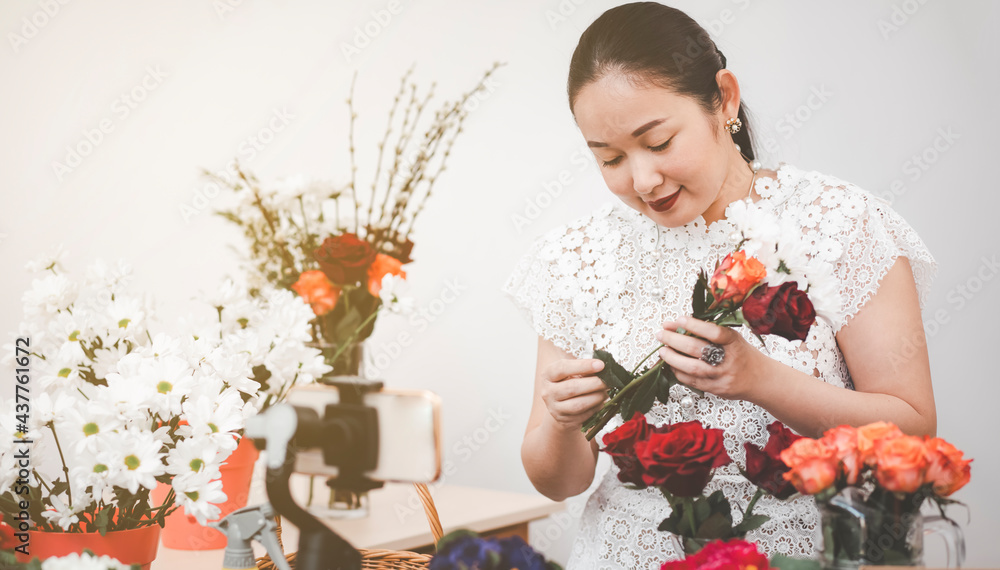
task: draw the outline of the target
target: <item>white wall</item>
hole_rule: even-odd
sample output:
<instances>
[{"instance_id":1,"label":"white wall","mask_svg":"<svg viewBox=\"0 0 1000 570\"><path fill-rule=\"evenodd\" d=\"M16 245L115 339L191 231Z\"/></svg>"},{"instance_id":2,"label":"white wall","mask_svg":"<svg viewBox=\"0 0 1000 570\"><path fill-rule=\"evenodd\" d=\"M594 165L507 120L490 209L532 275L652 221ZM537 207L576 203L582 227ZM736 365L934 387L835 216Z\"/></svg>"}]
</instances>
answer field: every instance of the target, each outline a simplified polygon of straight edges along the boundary
<instances>
[{"instance_id":1,"label":"white wall","mask_svg":"<svg viewBox=\"0 0 1000 570\"><path fill-rule=\"evenodd\" d=\"M416 62L415 80L450 98L469 87L494 60L504 61L492 92L472 113L428 208L418 224L410 280L414 294L425 308L455 280L463 290L426 329L402 319L383 318L370 345L376 355L403 331L417 336L383 374L390 385L435 389L445 400L445 437L455 472L447 481L517 491L532 491L519 462L519 445L531 395L535 337L498 288L534 236L611 198L595 169L578 162L582 141L567 109L564 90L568 60L581 31L611 3L596 0L494 1L399 0L399 12L349 62L342 51L389 1L229 0L232 10L218 13L227 0L144 3L115 0L68 2L51 18L40 15L53 0L5 0L0 10L2 88L0 92L0 235L0 334L13 333L21 316L19 297L30 281L23 264L58 243L67 244L71 269L81 269L95 257L131 260L140 286L154 294L167 315L190 310L191 297L237 271L228 247L237 234L206 210L185 220L181 205L195 205L200 168L221 169L238 151L241 141L266 126L276 108L295 117L248 165L264 179L296 173L346 179L346 96L352 73L357 70L359 176L369 181L376 143L400 75ZM836 175L882 195L897 188L894 205L920 234L941 264L927 316L939 322L929 340L939 414L939 433L974 457L972 483L957 496L970 505L969 566L1000 562L1000 497L993 488L1000 472L996 441L998 395L993 321L998 314L996 213L1000 204L995 176L997 127L997 3L986 1L855 0L835 2L689 0L675 3L713 31L743 87L761 137L773 137L782 151L766 158ZM105 118L114 126L88 157L60 182L51 165ZM574 528L561 520L534 525L535 540L563 560ZM512 220L561 176L572 181L529 225L518 229ZM151 68L164 76L145 80L152 91L124 118L115 100L140 84ZM476 450L462 442L484 426L492 411L509 418ZM925 171L912 169L911 155L937 155ZM942 129L957 136L938 153L931 150ZM24 19L43 23L23 44L11 34L32 34ZM791 129L785 115L797 113L808 119ZM897 30L879 31L894 16ZM810 94L825 90L825 102Z\"/></svg>"}]
</instances>

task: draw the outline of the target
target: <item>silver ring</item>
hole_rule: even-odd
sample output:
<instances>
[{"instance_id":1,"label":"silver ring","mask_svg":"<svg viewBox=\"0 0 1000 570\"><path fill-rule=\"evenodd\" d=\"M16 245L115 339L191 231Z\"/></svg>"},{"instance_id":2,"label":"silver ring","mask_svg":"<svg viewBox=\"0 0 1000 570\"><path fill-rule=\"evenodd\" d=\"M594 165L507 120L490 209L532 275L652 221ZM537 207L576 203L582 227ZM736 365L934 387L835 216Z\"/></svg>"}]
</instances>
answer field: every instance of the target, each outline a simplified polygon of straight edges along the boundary
<instances>
[{"instance_id":1,"label":"silver ring","mask_svg":"<svg viewBox=\"0 0 1000 570\"><path fill-rule=\"evenodd\" d=\"M723 361L725 357L725 348L715 343L710 343L703 348L700 360L714 367L720 365Z\"/></svg>"}]
</instances>

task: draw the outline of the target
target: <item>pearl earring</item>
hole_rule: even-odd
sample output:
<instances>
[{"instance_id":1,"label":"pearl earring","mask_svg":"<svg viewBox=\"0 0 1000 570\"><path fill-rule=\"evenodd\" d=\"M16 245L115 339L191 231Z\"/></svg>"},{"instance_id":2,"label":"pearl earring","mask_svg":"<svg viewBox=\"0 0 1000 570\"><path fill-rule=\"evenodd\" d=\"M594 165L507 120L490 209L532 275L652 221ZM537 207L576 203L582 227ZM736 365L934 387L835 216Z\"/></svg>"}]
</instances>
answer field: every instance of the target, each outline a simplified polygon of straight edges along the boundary
<instances>
[{"instance_id":1,"label":"pearl earring","mask_svg":"<svg viewBox=\"0 0 1000 570\"><path fill-rule=\"evenodd\" d=\"M742 121L737 117L733 117L728 119L725 126L726 130L731 134L737 134L740 130L742 126Z\"/></svg>"}]
</instances>

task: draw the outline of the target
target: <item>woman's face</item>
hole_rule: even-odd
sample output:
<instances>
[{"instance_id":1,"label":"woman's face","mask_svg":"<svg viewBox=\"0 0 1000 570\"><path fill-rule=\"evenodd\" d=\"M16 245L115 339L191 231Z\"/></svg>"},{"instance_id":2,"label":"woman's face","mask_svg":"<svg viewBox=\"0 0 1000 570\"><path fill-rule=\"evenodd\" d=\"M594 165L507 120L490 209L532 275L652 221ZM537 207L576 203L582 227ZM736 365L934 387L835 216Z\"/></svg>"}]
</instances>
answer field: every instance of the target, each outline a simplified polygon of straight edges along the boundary
<instances>
[{"instance_id":1,"label":"woman's face","mask_svg":"<svg viewBox=\"0 0 1000 570\"><path fill-rule=\"evenodd\" d=\"M620 74L609 74L579 90L573 109L577 124L594 154L609 189L625 203L665 227L683 226L703 215L709 222L722 217L728 204L738 197L737 177L746 195L750 173L724 126L724 111L733 104L725 101L717 117L709 116L695 100L651 84L637 86ZM739 99L737 91L735 100L737 109ZM735 165L737 173L729 176Z\"/></svg>"}]
</instances>

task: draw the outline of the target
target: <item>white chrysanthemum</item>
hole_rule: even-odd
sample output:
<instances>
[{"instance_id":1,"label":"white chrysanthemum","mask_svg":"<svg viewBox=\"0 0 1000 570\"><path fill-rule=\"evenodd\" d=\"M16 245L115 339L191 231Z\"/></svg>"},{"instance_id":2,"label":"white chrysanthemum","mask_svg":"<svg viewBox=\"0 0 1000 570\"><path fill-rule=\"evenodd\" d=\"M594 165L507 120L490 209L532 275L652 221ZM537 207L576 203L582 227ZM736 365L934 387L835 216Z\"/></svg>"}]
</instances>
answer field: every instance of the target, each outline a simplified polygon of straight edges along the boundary
<instances>
[{"instance_id":1,"label":"white chrysanthemum","mask_svg":"<svg viewBox=\"0 0 1000 570\"><path fill-rule=\"evenodd\" d=\"M399 294L401 287L406 280L401 277L387 273L382 279L379 296L385 308L394 313L406 314L410 313L414 310L415 300L410 297L401 297Z\"/></svg>"},{"instance_id":2,"label":"white chrysanthemum","mask_svg":"<svg viewBox=\"0 0 1000 570\"><path fill-rule=\"evenodd\" d=\"M842 314L842 300L838 282L830 269L824 266L817 266L809 276L810 284L807 294L817 314L833 326L840 321Z\"/></svg>"},{"instance_id":3,"label":"white chrysanthemum","mask_svg":"<svg viewBox=\"0 0 1000 570\"><path fill-rule=\"evenodd\" d=\"M108 339L110 345L122 340L128 340L138 344L140 338L144 337L146 330L146 320L147 314L142 302L138 298L124 297L116 297L108 306L103 316L102 328Z\"/></svg>"},{"instance_id":4,"label":"white chrysanthemum","mask_svg":"<svg viewBox=\"0 0 1000 570\"><path fill-rule=\"evenodd\" d=\"M79 453L87 452L95 453L100 446L98 437L112 433L125 427L124 419L112 409L99 400L93 399L88 401L77 400L77 405L63 410L62 415L56 418L55 426L61 438L61 444ZM101 388L91 388L96 392L105 390Z\"/></svg>"},{"instance_id":5,"label":"white chrysanthemum","mask_svg":"<svg viewBox=\"0 0 1000 570\"><path fill-rule=\"evenodd\" d=\"M152 432L129 429L114 433L113 448L112 452L114 459L109 466L116 486L128 489L130 493L137 493L140 486L149 489L154 489L157 484L155 477L165 473L165 466L162 460L165 454L161 451L162 443Z\"/></svg>"},{"instance_id":6,"label":"white chrysanthemum","mask_svg":"<svg viewBox=\"0 0 1000 570\"><path fill-rule=\"evenodd\" d=\"M64 274L48 275L32 281L30 289L26 291L22 297L25 315L50 314L64 310L74 303L78 294L78 286Z\"/></svg>"},{"instance_id":7,"label":"white chrysanthemum","mask_svg":"<svg viewBox=\"0 0 1000 570\"><path fill-rule=\"evenodd\" d=\"M113 266L101 259L97 259L87 268L86 275L87 282L96 288L102 290L106 290L113 294L116 294L126 289L133 279L133 268L125 260L120 260Z\"/></svg>"},{"instance_id":8,"label":"white chrysanthemum","mask_svg":"<svg viewBox=\"0 0 1000 570\"><path fill-rule=\"evenodd\" d=\"M218 475L207 471L188 473L174 478L172 484L175 491L177 504L183 507L186 514L195 517L201 525L205 525L207 521L217 519L221 513L218 505L227 501L227 496L223 491L221 480Z\"/></svg>"},{"instance_id":9,"label":"white chrysanthemum","mask_svg":"<svg viewBox=\"0 0 1000 570\"><path fill-rule=\"evenodd\" d=\"M762 252L774 251L779 240L782 236L781 228L776 217L749 200L739 200L730 204L726 212L726 219L734 225L737 234L734 238L734 242L745 240L743 248L748 255L755 256Z\"/></svg>"},{"instance_id":10,"label":"white chrysanthemum","mask_svg":"<svg viewBox=\"0 0 1000 570\"><path fill-rule=\"evenodd\" d=\"M246 302L249 297L247 289L241 284L237 283L231 279L226 279L218 288L214 293L206 296L206 300L212 307L224 309L231 306Z\"/></svg>"},{"instance_id":11,"label":"white chrysanthemum","mask_svg":"<svg viewBox=\"0 0 1000 570\"><path fill-rule=\"evenodd\" d=\"M301 342L307 342L312 340L310 323L315 317L310 305L292 291L284 289L272 289L263 293L265 304L264 310L259 314L260 322L250 322L255 326L260 326L265 330L273 330L279 338Z\"/></svg>"},{"instance_id":12,"label":"white chrysanthemum","mask_svg":"<svg viewBox=\"0 0 1000 570\"><path fill-rule=\"evenodd\" d=\"M63 271L62 259L64 258L66 253L61 243L56 248L26 263L25 270L36 273L51 270L58 272Z\"/></svg>"},{"instance_id":13,"label":"white chrysanthemum","mask_svg":"<svg viewBox=\"0 0 1000 570\"><path fill-rule=\"evenodd\" d=\"M206 471L215 472L222 461L221 457L223 452L214 440L205 438L198 438L194 439L184 439L178 442L175 447L168 452L166 471L176 476L194 473L201 473ZM227 457L229 452L224 452Z\"/></svg>"},{"instance_id":14,"label":"white chrysanthemum","mask_svg":"<svg viewBox=\"0 0 1000 570\"><path fill-rule=\"evenodd\" d=\"M98 557L88 553L80 554L76 553L72 553L64 556L48 558L41 563L41 570L127 570L131 567L122 563L115 558L105 555Z\"/></svg>"},{"instance_id":15,"label":"white chrysanthemum","mask_svg":"<svg viewBox=\"0 0 1000 570\"><path fill-rule=\"evenodd\" d=\"M256 394L261 385L250 377L253 373L250 363L250 356L247 352L229 353L221 349L216 349L204 358L200 370L200 374L217 377L227 385L247 394Z\"/></svg>"},{"instance_id":16,"label":"white chrysanthemum","mask_svg":"<svg viewBox=\"0 0 1000 570\"><path fill-rule=\"evenodd\" d=\"M108 449L107 445L113 445L115 436L112 431L104 434L98 434L87 438L88 446L77 448L73 457L69 478L73 485L74 497L80 488L84 490L89 488L95 497L102 497L118 483L119 477L113 466L120 463L123 459L115 452Z\"/></svg>"},{"instance_id":17,"label":"white chrysanthemum","mask_svg":"<svg viewBox=\"0 0 1000 570\"><path fill-rule=\"evenodd\" d=\"M234 451L237 443L233 436L246 425L243 412L244 404L242 398L237 390L230 388L224 390L213 397L209 395L193 395L184 402L183 407L184 418L189 423L178 427L177 433L185 437L210 437L224 450Z\"/></svg>"},{"instance_id":18,"label":"white chrysanthemum","mask_svg":"<svg viewBox=\"0 0 1000 570\"><path fill-rule=\"evenodd\" d=\"M71 413L77 410L80 403L80 397L71 393L61 390L51 393L42 391L35 394L32 398L32 404L30 418L32 426L39 427L43 426L58 419L65 418L67 414Z\"/></svg>"},{"instance_id":19,"label":"white chrysanthemum","mask_svg":"<svg viewBox=\"0 0 1000 570\"><path fill-rule=\"evenodd\" d=\"M123 344L116 347L114 346L96 349L94 354L92 369L97 379L104 379L110 373L116 372L119 361L129 353L129 347Z\"/></svg>"},{"instance_id":20,"label":"white chrysanthemum","mask_svg":"<svg viewBox=\"0 0 1000 570\"><path fill-rule=\"evenodd\" d=\"M86 509L92 502L92 497L88 495L78 498L74 494L74 504L68 505L63 501L60 495L50 494L49 496L53 509L49 510L43 511L42 516L51 524L55 524L64 530L68 530L70 526L80 521L77 514Z\"/></svg>"}]
</instances>

